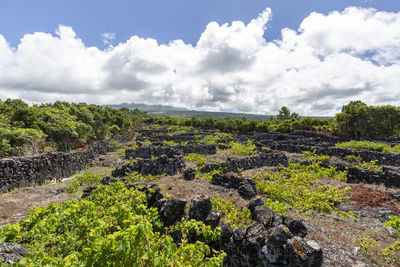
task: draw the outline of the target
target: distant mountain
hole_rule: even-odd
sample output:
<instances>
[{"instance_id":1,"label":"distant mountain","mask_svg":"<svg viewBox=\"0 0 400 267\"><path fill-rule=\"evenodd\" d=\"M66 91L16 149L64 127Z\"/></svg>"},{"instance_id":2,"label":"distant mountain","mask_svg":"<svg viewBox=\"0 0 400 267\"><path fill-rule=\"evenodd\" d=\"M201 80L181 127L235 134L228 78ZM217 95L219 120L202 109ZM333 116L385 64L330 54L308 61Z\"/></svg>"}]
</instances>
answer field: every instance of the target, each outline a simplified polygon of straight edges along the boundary
<instances>
[{"instance_id":1,"label":"distant mountain","mask_svg":"<svg viewBox=\"0 0 400 267\"><path fill-rule=\"evenodd\" d=\"M212 115L217 119L223 119L227 118L234 119L241 119L243 116L247 118L247 120L258 120L256 121L268 120L272 115L260 115L243 113L221 112L199 111L191 110L183 108L178 108L166 105L152 105L129 103L122 103L124 104L112 105L104 105L106 106L116 108L120 108L124 107L128 108L133 109L137 108L143 111L147 111L149 115L158 116L163 116L185 118L193 118L191 117L202 118L207 117ZM327 119L331 119L331 117L327 117L315 116L314 118Z\"/></svg>"},{"instance_id":2,"label":"distant mountain","mask_svg":"<svg viewBox=\"0 0 400 267\"><path fill-rule=\"evenodd\" d=\"M159 112L166 111L184 111L182 110L188 111L188 109L182 108L177 108L170 106L166 105L148 105L144 104L126 103L121 103L123 104L107 105L103 105L106 106L114 108L119 108L126 107L131 109L135 109L136 108L141 110L150 112L151 111L155 111Z\"/></svg>"}]
</instances>

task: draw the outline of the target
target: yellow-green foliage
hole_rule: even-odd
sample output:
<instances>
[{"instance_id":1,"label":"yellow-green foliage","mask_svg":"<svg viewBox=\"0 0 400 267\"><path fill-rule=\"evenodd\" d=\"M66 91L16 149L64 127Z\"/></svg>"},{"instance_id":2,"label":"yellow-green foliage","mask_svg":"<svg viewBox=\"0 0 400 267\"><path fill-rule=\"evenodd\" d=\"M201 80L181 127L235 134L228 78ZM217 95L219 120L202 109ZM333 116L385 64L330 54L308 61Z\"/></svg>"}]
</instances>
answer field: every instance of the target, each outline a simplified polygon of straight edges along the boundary
<instances>
[{"instance_id":1,"label":"yellow-green foliage","mask_svg":"<svg viewBox=\"0 0 400 267\"><path fill-rule=\"evenodd\" d=\"M17 242L32 251L15 266L176 266L222 266L224 254L213 250L207 245L219 238L219 229L212 229L201 222L185 221L169 229L164 227L155 208L148 208L146 194L133 189L128 189L121 183L116 183L111 186L101 186L86 199L70 201L57 205L37 208L31 211L27 219L17 224L6 226L0 229L0 242ZM184 234L182 244L176 245L169 234L174 230L181 230ZM187 241L187 232L193 228L202 239L190 244Z\"/></svg>"},{"instance_id":2,"label":"yellow-green foliage","mask_svg":"<svg viewBox=\"0 0 400 267\"><path fill-rule=\"evenodd\" d=\"M377 161L378 160L374 160L369 162L362 161L361 157L358 155L359 156L351 155L347 155L349 156L345 156L344 159L353 164L350 166L354 167L363 168L375 171L382 171L384 167L376 165Z\"/></svg>"},{"instance_id":3,"label":"yellow-green foliage","mask_svg":"<svg viewBox=\"0 0 400 267\"><path fill-rule=\"evenodd\" d=\"M132 183L146 181L151 181L161 177L165 175L162 174L158 175L153 175L149 174L147 175L143 175L138 172L131 172L126 174L125 179L128 183Z\"/></svg>"},{"instance_id":4,"label":"yellow-green foliage","mask_svg":"<svg viewBox=\"0 0 400 267\"><path fill-rule=\"evenodd\" d=\"M79 189L82 186L86 186L98 184L100 183L102 177L100 175L96 175L89 172L85 172L85 173L79 175L73 178L73 180L67 184L67 189L65 190L69 193L76 193Z\"/></svg>"},{"instance_id":5,"label":"yellow-green foliage","mask_svg":"<svg viewBox=\"0 0 400 267\"><path fill-rule=\"evenodd\" d=\"M200 142L202 143L213 144L225 144L222 142L218 142L222 139L232 139L232 134L216 131L215 133L208 135L202 138Z\"/></svg>"},{"instance_id":6,"label":"yellow-green foliage","mask_svg":"<svg viewBox=\"0 0 400 267\"><path fill-rule=\"evenodd\" d=\"M183 134L189 132L189 131L194 128L188 126L184 126L170 125L167 129L169 134L172 135L176 135Z\"/></svg>"},{"instance_id":7,"label":"yellow-green foliage","mask_svg":"<svg viewBox=\"0 0 400 267\"><path fill-rule=\"evenodd\" d=\"M335 147L338 148L349 149L357 152L367 150L372 151L376 151L388 153L400 153L400 145L397 145L392 147L389 145L385 143L374 142L366 141L358 141L352 140L352 141L340 143L336 144Z\"/></svg>"},{"instance_id":8,"label":"yellow-green foliage","mask_svg":"<svg viewBox=\"0 0 400 267\"><path fill-rule=\"evenodd\" d=\"M170 141L165 141L167 140L163 141L163 146L176 146L182 144L180 143L172 140ZM185 143L187 143L186 141Z\"/></svg>"},{"instance_id":9,"label":"yellow-green foliage","mask_svg":"<svg viewBox=\"0 0 400 267\"><path fill-rule=\"evenodd\" d=\"M210 172L205 173L201 173L199 170L199 167L197 170L197 175L196 175L198 179L210 181L212 180L212 176L217 173L222 174L224 172L224 168L220 167L219 169L210 171Z\"/></svg>"},{"instance_id":10,"label":"yellow-green foliage","mask_svg":"<svg viewBox=\"0 0 400 267\"><path fill-rule=\"evenodd\" d=\"M124 156L125 154L125 150L129 149L133 149L134 150L138 148L139 147L136 143L130 146L124 146L124 149L117 152L118 155Z\"/></svg>"},{"instance_id":11,"label":"yellow-green foliage","mask_svg":"<svg viewBox=\"0 0 400 267\"><path fill-rule=\"evenodd\" d=\"M334 167L326 168L320 167L321 161L315 161L307 166L301 165L298 163L292 163L287 167L280 167L275 171L265 170L267 171L263 176L259 175L253 178L257 181L257 188L259 192L263 194L266 198L265 205L278 212L283 213L291 207L293 210L307 213L315 211L325 214L330 213L336 209L334 205L348 200L349 187L342 189L338 187L334 187L329 185L319 185L319 178L328 178L340 180L345 180L346 172L337 171Z\"/></svg>"},{"instance_id":12,"label":"yellow-green foliage","mask_svg":"<svg viewBox=\"0 0 400 267\"><path fill-rule=\"evenodd\" d=\"M382 245L373 238L368 237L364 237L359 240L354 241L355 244L361 248L357 253L366 259L374 265L379 266L383 263L387 264L390 266L400 266L400 243L398 240L389 246L383 248Z\"/></svg>"},{"instance_id":13,"label":"yellow-green foliage","mask_svg":"<svg viewBox=\"0 0 400 267\"><path fill-rule=\"evenodd\" d=\"M111 151L115 151L121 148L122 148L122 144L119 141L115 140L111 140L109 143L109 148Z\"/></svg>"},{"instance_id":14,"label":"yellow-green foliage","mask_svg":"<svg viewBox=\"0 0 400 267\"><path fill-rule=\"evenodd\" d=\"M204 165L206 160L205 156L200 154L194 153L190 153L186 155L185 155L184 159L187 161L195 163L198 167L200 167Z\"/></svg>"},{"instance_id":15,"label":"yellow-green foliage","mask_svg":"<svg viewBox=\"0 0 400 267\"><path fill-rule=\"evenodd\" d=\"M212 209L219 211L221 214L221 219L223 223L229 223L233 228L238 227L243 227L248 225L252 223L251 214L249 210L245 207L239 210L238 209L235 204L227 200L217 197L212 197Z\"/></svg>"},{"instance_id":16,"label":"yellow-green foliage","mask_svg":"<svg viewBox=\"0 0 400 267\"><path fill-rule=\"evenodd\" d=\"M400 233L400 218L396 216L389 216L390 221L387 221L385 224L385 226L391 227L399 231Z\"/></svg>"},{"instance_id":17,"label":"yellow-green foliage","mask_svg":"<svg viewBox=\"0 0 400 267\"><path fill-rule=\"evenodd\" d=\"M248 140L246 144L244 144L236 142L230 142L229 144L234 155L237 156L248 156L253 154L254 150L256 147L251 140Z\"/></svg>"}]
</instances>

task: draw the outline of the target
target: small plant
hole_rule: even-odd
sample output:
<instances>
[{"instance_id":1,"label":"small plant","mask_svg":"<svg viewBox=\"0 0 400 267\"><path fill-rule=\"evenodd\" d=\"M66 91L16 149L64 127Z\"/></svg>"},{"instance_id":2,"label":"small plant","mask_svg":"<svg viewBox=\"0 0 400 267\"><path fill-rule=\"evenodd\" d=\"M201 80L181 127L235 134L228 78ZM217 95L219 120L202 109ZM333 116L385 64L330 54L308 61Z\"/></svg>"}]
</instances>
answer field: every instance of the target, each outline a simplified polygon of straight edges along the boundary
<instances>
[{"instance_id":1,"label":"small plant","mask_svg":"<svg viewBox=\"0 0 400 267\"><path fill-rule=\"evenodd\" d=\"M244 144L236 142L230 142L229 144L234 155L237 156L247 156L252 155L256 147L252 142L251 140L248 140L246 144Z\"/></svg>"},{"instance_id":2,"label":"small plant","mask_svg":"<svg viewBox=\"0 0 400 267\"><path fill-rule=\"evenodd\" d=\"M388 227L391 227L395 229L400 232L400 218L396 216L389 216L390 221L387 221L384 225Z\"/></svg>"},{"instance_id":3,"label":"small plant","mask_svg":"<svg viewBox=\"0 0 400 267\"><path fill-rule=\"evenodd\" d=\"M380 166L376 166L377 160L369 161L371 162L366 162L362 160L361 156L349 155L348 155L344 157L345 160L351 163L352 163L351 167L363 168L375 171L382 171L384 167Z\"/></svg>"},{"instance_id":4,"label":"small plant","mask_svg":"<svg viewBox=\"0 0 400 267\"><path fill-rule=\"evenodd\" d=\"M159 178L163 176L164 176L164 174L156 175L147 174L149 175L143 175L138 172L131 172L126 174L125 179L128 183L132 183L146 181L151 181Z\"/></svg>"},{"instance_id":5,"label":"small plant","mask_svg":"<svg viewBox=\"0 0 400 267\"><path fill-rule=\"evenodd\" d=\"M198 167L204 166L205 162L206 159L204 155L199 154L195 153L190 153L186 155L185 155L184 159L187 161L195 163Z\"/></svg>"},{"instance_id":6,"label":"small plant","mask_svg":"<svg viewBox=\"0 0 400 267\"><path fill-rule=\"evenodd\" d=\"M21 260L17 266L221 266L225 253L213 250L207 244L218 239L220 234L220 228L213 229L201 222L193 221L183 221L169 228L165 227L160 220L156 208L147 208L147 198L145 193L132 189L127 189L124 184L119 182L109 186L101 186L88 197L82 200L74 200L56 205L52 204L47 207L41 207L33 209L24 221L0 228L0 242L17 242L31 251ZM171 234L175 230L180 230L183 234L182 242L178 245L174 241ZM195 230L200 239L193 243L187 242L189 230Z\"/></svg>"},{"instance_id":7,"label":"small plant","mask_svg":"<svg viewBox=\"0 0 400 267\"><path fill-rule=\"evenodd\" d=\"M345 180L346 176L346 172L341 172L330 166L329 168L320 167L321 159L313 156L312 159L314 162L307 166L302 165L299 163L290 163L288 167L281 167L274 171L266 169L266 173L262 176L259 174L253 178L256 182L258 191L266 197L265 205L277 212L281 213L285 213L288 209L292 209L296 211L307 213L314 211L325 214L335 211L342 215L352 215L349 213L344 214L336 209L335 205L348 200L349 187L342 189L338 187L334 187L329 185L319 185L319 178L328 178L340 180Z\"/></svg>"},{"instance_id":8,"label":"small plant","mask_svg":"<svg viewBox=\"0 0 400 267\"><path fill-rule=\"evenodd\" d=\"M356 152L368 150L369 151L376 151L388 153L400 153L400 145L397 145L393 147L385 143L374 142L366 141L358 141L352 140L352 141L340 143L336 144L335 147L338 148L349 149Z\"/></svg>"},{"instance_id":9,"label":"small plant","mask_svg":"<svg viewBox=\"0 0 400 267\"><path fill-rule=\"evenodd\" d=\"M249 210L245 207L239 210L236 206L236 205L229 201L218 197L213 197L212 200L212 208L219 211L223 217L221 218L224 223L229 223L233 228L238 227L244 227L252 223L251 214Z\"/></svg>"},{"instance_id":10,"label":"small plant","mask_svg":"<svg viewBox=\"0 0 400 267\"><path fill-rule=\"evenodd\" d=\"M380 265L383 263L387 264L390 266L399 266L400 262L400 243L398 240L391 245L386 247L387 248L382 248L382 245L373 238L368 237L364 237L359 240L355 240L354 243L358 245L360 249L358 253L360 255L366 259L370 262L375 265Z\"/></svg>"},{"instance_id":11,"label":"small plant","mask_svg":"<svg viewBox=\"0 0 400 267\"><path fill-rule=\"evenodd\" d=\"M108 146L110 150L111 151L115 151L121 148L122 148L122 144L116 140L112 140L110 141L109 142L109 146Z\"/></svg>"},{"instance_id":12,"label":"small plant","mask_svg":"<svg viewBox=\"0 0 400 267\"><path fill-rule=\"evenodd\" d=\"M219 168L206 173L201 173L199 170L199 168L197 168L197 173L196 177L198 177L198 179L210 181L212 180L212 176L215 174L223 174L225 172L225 168L221 167Z\"/></svg>"},{"instance_id":13,"label":"small plant","mask_svg":"<svg viewBox=\"0 0 400 267\"><path fill-rule=\"evenodd\" d=\"M174 141L170 141L164 140L163 142L163 146L176 146L180 144Z\"/></svg>"},{"instance_id":14,"label":"small plant","mask_svg":"<svg viewBox=\"0 0 400 267\"><path fill-rule=\"evenodd\" d=\"M78 177L73 178L73 180L67 184L67 189L65 190L69 193L76 193L82 185L83 186L87 186L97 184L99 184L101 180L101 176L100 175L96 175L89 172L86 172L82 174L77 176Z\"/></svg>"}]
</instances>

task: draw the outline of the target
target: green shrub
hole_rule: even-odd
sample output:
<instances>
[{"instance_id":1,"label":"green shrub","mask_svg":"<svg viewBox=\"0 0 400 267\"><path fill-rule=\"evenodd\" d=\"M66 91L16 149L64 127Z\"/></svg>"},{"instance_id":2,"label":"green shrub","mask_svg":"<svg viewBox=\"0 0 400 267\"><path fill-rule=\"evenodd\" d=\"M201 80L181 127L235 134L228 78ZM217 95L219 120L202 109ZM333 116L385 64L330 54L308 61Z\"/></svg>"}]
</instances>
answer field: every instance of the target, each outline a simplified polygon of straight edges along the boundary
<instances>
[{"instance_id":1,"label":"green shrub","mask_svg":"<svg viewBox=\"0 0 400 267\"><path fill-rule=\"evenodd\" d=\"M117 125L112 125L110 128L110 132L113 136L118 134L122 131L121 130Z\"/></svg>"},{"instance_id":2,"label":"green shrub","mask_svg":"<svg viewBox=\"0 0 400 267\"><path fill-rule=\"evenodd\" d=\"M400 233L400 218L396 216L389 216L390 221L387 221L385 224L385 226L391 227L399 231Z\"/></svg>"},{"instance_id":3,"label":"green shrub","mask_svg":"<svg viewBox=\"0 0 400 267\"><path fill-rule=\"evenodd\" d=\"M334 146L337 148L349 149L356 152L365 151L365 150L370 151L375 151L389 153L400 153L400 147L399 145L392 147L390 145L383 143L374 142L366 141L358 141L352 140L352 141L340 143L338 143Z\"/></svg>"},{"instance_id":4,"label":"green shrub","mask_svg":"<svg viewBox=\"0 0 400 267\"><path fill-rule=\"evenodd\" d=\"M187 161L195 163L199 168L205 164L206 157L203 155L195 153L190 153L186 155L185 155L184 159Z\"/></svg>"},{"instance_id":5,"label":"green shrub","mask_svg":"<svg viewBox=\"0 0 400 267\"><path fill-rule=\"evenodd\" d=\"M245 207L239 210L236 206L236 205L229 201L218 197L212 197L212 209L219 211L221 214L221 219L223 223L229 223L233 228L238 227L244 227L249 225L253 222L251 218L251 214L249 210Z\"/></svg>"},{"instance_id":6,"label":"green shrub","mask_svg":"<svg viewBox=\"0 0 400 267\"><path fill-rule=\"evenodd\" d=\"M234 155L237 156L247 156L252 155L256 147L252 142L251 140L248 140L246 144L244 144L236 142L230 142L229 144Z\"/></svg>"},{"instance_id":7,"label":"green shrub","mask_svg":"<svg viewBox=\"0 0 400 267\"><path fill-rule=\"evenodd\" d=\"M375 160L368 162L362 161L361 157L358 155L359 156L352 155L348 155L344 157L345 160L353 164L350 165L353 167L363 168L375 171L382 171L384 167L380 166L376 166L377 160Z\"/></svg>"},{"instance_id":8,"label":"green shrub","mask_svg":"<svg viewBox=\"0 0 400 267\"><path fill-rule=\"evenodd\" d=\"M364 103L360 101L352 101L347 105L343 106L342 111L335 116L332 124L332 128L335 133L340 136L358 139L359 138L367 138L382 137L398 135L400 131L400 110L398 107L390 106L368 106Z\"/></svg>"},{"instance_id":9,"label":"green shrub","mask_svg":"<svg viewBox=\"0 0 400 267\"><path fill-rule=\"evenodd\" d=\"M212 229L200 222L190 221L185 221L170 228L164 228L155 208L148 208L146 194L133 189L126 189L122 183L116 183L111 186L101 186L85 199L66 202L58 205L52 205L31 210L28 218L18 224L10 225L0 228L0 242L18 242L31 251L19 262L18 266L222 266L223 253L213 250L206 244L215 240L219 237L219 229ZM178 245L174 243L170 233L178 229L183 231L183 242ZM192 243L188 243L186 234L191 229L195 230L202 239Z\"/></svg>"},{"instance_id":10,"label":"green shrub","mask_svg":"<svg viewBox=\"0 0 400 267\"><path fill-rule=\"evenodd\" d=\"M146 181L151 181L160 178L160 177L164 176L164 174L156 175L147 174L149 175L143 175L138 172L134 171L136 172L131 172L126 174L125 179L128 183L132 183ZM129 161L132 162L136 160L134 160Z\"/></svg>"},{"instance_id":11,"label":"green shrub","mask_svg":"<svg viewBox=\"0 0 400 267\"><path fill-rule=\"evenodd\" d=\"M110 140L109 143L108 148L109 146L110 151L115 151L121 148L122 148L122 144L119 141L115 140Z\"/></svg>"},{"instance_id":12,"label":"green shrub","mask_svg":"<svg viewBox=\"0 0 400 267\"><path fill-rule=\"evenodd\" d=\"M346 180L346 172L338 171L334 167L325 168L320 166L322 161L317 159L322 156L313 156L309 152L305 157L311 157L311 164L307 166L302 165L299 163L290 163L288 167L281 167L274 171L266 170L267 172L263 175L258 175L254 177L258 190L266 199L264 204L277 212L284 213L289 209L296 211L307 213L315 211L326 214L336 211L335 205L348 200L349 186L343 189L339 187L335 187L328 185L319 185L319 179L326 178L341 180Z\"/></svg>"},{"instance_id":13,"label":"green shrub","mask_svg":"<svg viewBox=\"0 0 400 267\"><path fill-rule=\"evenodd\" d=\"M78 175L75 177L74 177L72 181L67 184L67 189L65 190L69 193L76 193L79 189L82 186L86 186L99 184L102 178L100 175L96 175L89 172L85 172L85 173Z\"/></svg>"}]
</instances>

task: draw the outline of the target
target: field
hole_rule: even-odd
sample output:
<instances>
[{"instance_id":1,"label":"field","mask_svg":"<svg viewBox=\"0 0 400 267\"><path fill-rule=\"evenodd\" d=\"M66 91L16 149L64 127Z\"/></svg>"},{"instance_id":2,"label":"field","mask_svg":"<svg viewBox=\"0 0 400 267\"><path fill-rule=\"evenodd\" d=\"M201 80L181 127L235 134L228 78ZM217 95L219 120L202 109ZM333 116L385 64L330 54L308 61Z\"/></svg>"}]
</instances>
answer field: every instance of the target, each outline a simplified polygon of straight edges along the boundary
<instances>
[{"instance_id":1,"label":"field","mask_svg":"<svg viewBox=\"0 0 400 267\"><path fill-rule=\"evenodd\" d=\"M268 264L311 266L351 266L361 265L398 266L400 262L399 238L400 192L399 154L376 151L377 144L348 143L339 137L306 131L295 131L289 134L277 133L259 133L237 134L184 126L148 124L141 126L132 140L122 148L103 157L89 169L61 183L25 189L4 194L0 208L8 212L2 219L4 227L0 228L0 242L22 245L32 253L17 256L20 265L63 265L162 266L166 265L221 266L261 266ZM11 202L15 202L30 201L30 207L39 206L27 214L29 209L10 209ZM379 139L380 143L395 148L400 142L400 138Z\"/></svg>"}]
</instances>

